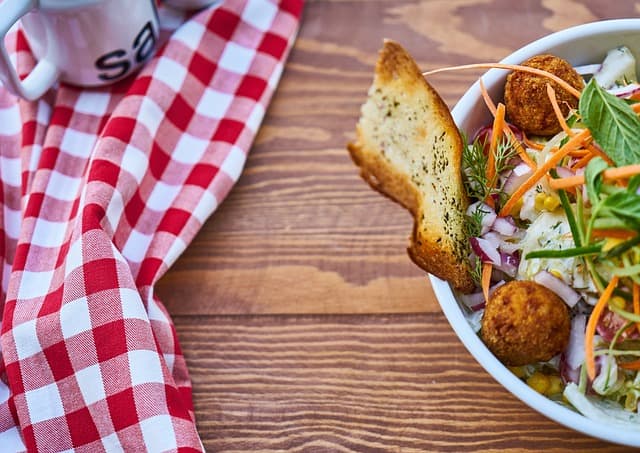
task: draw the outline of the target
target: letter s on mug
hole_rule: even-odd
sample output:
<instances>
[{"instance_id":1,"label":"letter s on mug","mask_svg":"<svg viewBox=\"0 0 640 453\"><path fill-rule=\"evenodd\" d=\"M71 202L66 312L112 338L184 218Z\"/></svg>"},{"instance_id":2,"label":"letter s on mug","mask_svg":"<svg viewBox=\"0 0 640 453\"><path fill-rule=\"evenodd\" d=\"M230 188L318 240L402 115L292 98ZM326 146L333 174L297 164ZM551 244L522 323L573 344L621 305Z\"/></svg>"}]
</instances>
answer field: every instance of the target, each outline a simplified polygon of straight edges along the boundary
<instances>
[{"instance_id":1,"label":"letter s on mug","mask_svg":"<svg viewBox=\"0 0 640 453\"><path fill-rule=\"evenodd\" d=\"M122 49L118 49L103 55L96 60L95 65L97 69L106 71L113 70L118 70L114 73L102 72L98 74L99 78L106 81L118 79L129 71L130 67L130 63L126 57L127 55L126 51Z\"/></svg>"}]
</instances>

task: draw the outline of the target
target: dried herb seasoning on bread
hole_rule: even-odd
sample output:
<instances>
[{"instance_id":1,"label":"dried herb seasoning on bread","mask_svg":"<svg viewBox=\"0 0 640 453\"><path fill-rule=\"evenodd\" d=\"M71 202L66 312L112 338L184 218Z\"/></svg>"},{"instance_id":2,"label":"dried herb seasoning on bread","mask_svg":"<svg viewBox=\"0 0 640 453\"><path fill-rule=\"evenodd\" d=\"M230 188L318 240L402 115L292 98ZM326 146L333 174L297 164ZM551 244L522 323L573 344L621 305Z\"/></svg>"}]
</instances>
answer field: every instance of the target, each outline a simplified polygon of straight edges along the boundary
<instances>
[{"instance_id":1,"label":"dried herb seasoning on bread","mask_svg":"<svg viewBox=\"0 0 640 453\"><path fill-rule=\"evenodd\" d=\"M348 144L348 149L355 164L360 167L360 174L372 187L407 208L414 215L414 225L408 249L409 255L416 264L428 272L450 282L460 292L470 292L475 288L468 259L468 240L465 230L465 214L468 202L463 184L462 167L463 140L446 104L424 78L415 61L398 43L386 39L379 55L373 80L356 129L357 141Z\"/></svg>"}]
</instances>

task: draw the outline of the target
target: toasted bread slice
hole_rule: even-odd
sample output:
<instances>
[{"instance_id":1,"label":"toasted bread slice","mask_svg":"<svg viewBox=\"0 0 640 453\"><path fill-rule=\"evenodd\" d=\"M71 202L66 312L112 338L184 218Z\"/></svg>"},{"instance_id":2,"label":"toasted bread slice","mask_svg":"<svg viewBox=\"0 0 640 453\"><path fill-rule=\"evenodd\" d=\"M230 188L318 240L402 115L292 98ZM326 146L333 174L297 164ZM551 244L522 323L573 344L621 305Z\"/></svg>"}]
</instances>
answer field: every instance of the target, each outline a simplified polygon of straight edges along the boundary
<instances>
[{"instance_id":1,"label":"toasted bread slice","mask_svg":"<svg viewBox=\"0 0 640 453\"><path fill-rule=\"evenodd\" d=\"M361 176L374 188L407 208L414 215L414 226L408 252L414 262L428 272L450 282L454 288L465 293L474 290L468 257L468 239L465 232L464 217L468 201L463 185L461 163L464 144L447 106L437 93L427 82L412 57L397 43L386 39L377 61L374 79L357 125L357 141L347 146L354 162L360 167Z\"/></svg>"}]
</instances>

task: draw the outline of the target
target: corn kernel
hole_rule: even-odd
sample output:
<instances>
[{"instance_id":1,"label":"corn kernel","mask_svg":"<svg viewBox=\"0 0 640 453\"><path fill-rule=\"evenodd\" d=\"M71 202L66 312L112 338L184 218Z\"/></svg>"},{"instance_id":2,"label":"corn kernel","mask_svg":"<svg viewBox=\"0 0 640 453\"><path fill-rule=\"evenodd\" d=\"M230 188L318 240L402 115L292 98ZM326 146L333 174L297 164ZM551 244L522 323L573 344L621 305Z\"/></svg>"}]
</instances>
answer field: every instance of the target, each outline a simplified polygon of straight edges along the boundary
<instances>
[{"instance_id":1,"label":"corn kernel","mask_svg":"<svg viewBox=\"0 0 640 453\"><path fill-rule=\"evenodd\" d=\"M563 280L563 275L559 270L555 269L550 269L548 272L555 276L557 278Z\"/></svg>"},{"instance_id":2,"label":"corn kernel","mask_svg":"<svg viewBox=\"0 0 640 453\"><path fill-rule=\"evenodd\" d=\"M626 302L624 298L620 296L613 296L609 301L609 305L615 306L616 308L621 309L625 309L626 307Z\"/></svg>"},{"instance_id":3,"label":"corn kernel","mask_svg":"<svg viewBox=\"0 0 640 453\"><path fill-rule=\"evenodd\" d=\"M523 206L524 201L522 197L520 197L515 204L511 212L513 216L515 213L519 214Z\"/></svg>"},{"instance_id":4,"label":"corn kernel","mask_svg":"<svg viewBox=\"0 0 640 453\"><path fill-rule=\"evenodd\" d=\"M550 386L550 381L548 376L540 372L536 372L530 376L526 381L527 385L528 385L534 390L542 394L546 394Z\"/></svg>"},{"instance_id":5,"label":"corn kernel","mask_svg":"<svg viewBox=\"0 0 640 453\"><path fill-rule=\"evenodd\" d=\"M557 197L549 195L545 199L543 203L544 208L548 211L553 211L561 205L560 201Z\"/></svg>"},{"instance_id":6,"label":"corn kernel","mask_svg":"<svg viewBox=\"0 0 640 453\"><path fill-rule=\"evenodd\" d=\"M619 238L611 238L611 237L606 239L605 243L603 246L602 251L604 252L608 251L612 249L623 242L624 242L624 240Z\"/></svg>"},{"instance_id":7,"label":"corn kernel","mask_svg":"<svg viewBox=\"0 0 640 453\"><path fill-rule=\"evenodd\" d=\"M512 366L514 367L509 367L510 371L516 376L519 378L521 378L525 377L526 373L526 371L525 367L519 366Z\"/></svg>"},{"instance_id":8,"label":"corn kernel","mask_svg":"<svg viewBox=\"0 0 640 453\"><path fill-rule=\"evenodd\" d=\"M550 396L559 394L563 392L563 386L562 381L560 377L556 375L550 375L549 378L549 386L544 395Z\"/></svg>"},{"instance_id":9,"label":"corn kernel","mask_svg":"<svg viewBox=\"0 0 640 453\"><path fill-rule=\"evenodd\" d=\"M537 211L542 211L544 208L544 204L547 196L546 194L541 192L542 193L537 193L534 199L534 206Z\"/></svg>"}]
</instances>

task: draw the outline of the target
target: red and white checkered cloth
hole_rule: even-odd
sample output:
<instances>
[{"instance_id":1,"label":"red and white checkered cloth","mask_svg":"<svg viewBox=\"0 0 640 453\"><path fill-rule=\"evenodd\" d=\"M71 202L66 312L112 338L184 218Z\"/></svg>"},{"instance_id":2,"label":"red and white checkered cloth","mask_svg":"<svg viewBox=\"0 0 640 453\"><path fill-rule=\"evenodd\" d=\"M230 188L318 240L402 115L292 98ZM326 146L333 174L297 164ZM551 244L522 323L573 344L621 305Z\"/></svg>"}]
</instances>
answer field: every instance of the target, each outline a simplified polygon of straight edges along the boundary
<instances>
[{"instance_id":1,"label":"red and white checkered cloth","mask_svg":"<svg viewBox=\"0 0 640 453\"><path fill-rule=\"evenodd\" d=\"M194 419L189 376L169 314L154 294L154 284L170 267L239 178L248 151L275 88L299 24L303 0L226 0L222 6L184 17L167 9L159 11L163 28L175 28L157 54L136 76L105 89L83 89L62 85L37 102L18 101L0 87L0 258L2 325L0 340L0 451L189 451L202 449ZM7 39L22 73L27 72L34 63L23 35L16 31Z\"/></svg>"}]
</instances>

